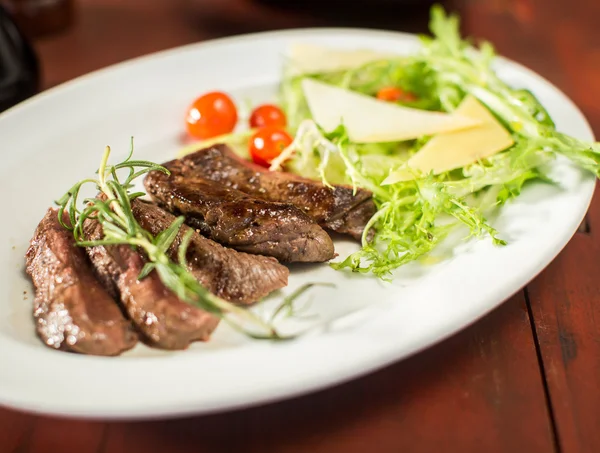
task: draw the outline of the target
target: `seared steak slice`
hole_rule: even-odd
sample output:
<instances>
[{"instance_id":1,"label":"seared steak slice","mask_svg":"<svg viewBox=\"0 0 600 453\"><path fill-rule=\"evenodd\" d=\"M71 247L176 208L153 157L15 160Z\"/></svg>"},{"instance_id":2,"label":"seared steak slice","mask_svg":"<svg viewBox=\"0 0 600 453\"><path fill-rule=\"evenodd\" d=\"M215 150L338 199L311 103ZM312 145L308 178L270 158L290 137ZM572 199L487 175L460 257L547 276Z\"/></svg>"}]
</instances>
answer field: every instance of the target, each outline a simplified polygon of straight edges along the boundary
<instances>
[{"instance_id":1,"label":"seared steak slice","mask_svg":"<svg viewBox=\"0 0 600 453\"><path fill-rule=\"evenodd\" d=\"M168 176L162 172L154 171L148 174L144 182L148 192L157 203L177 215L184 215L188 224L197 229L204 235L218 242L244 252L272 256L284 262L319 262L326 261L334 257L334 246L328 234L305 214L294 206L286 203L274 203L250 196L207 179L192 177Z\"/></svg>"},{"instance_id":2,"label":"seared steak slice","mask_svg":"<svg viewBox=\"0 0 600 453\"><path fill-rule=\"evenodd\" d=\"M352 187L339 185L329 188L320 182L284 172L272 172L239 157L224 145L217 145L193 153L164 165L175 174L187 177L198 177L214 181L256 197L273 202L289 202L300 208L322 227L360 239L365 226L376 210L370 190L358 189L354 195Z\"/></svg>"},{"instance_id":3,"label":"seared steak slice","mask_svg":"<svg viewBox=\"0 0 600 453\"><path fill-rule=\"evenodd\" d=\"M131 324L122 313L117 304L96 278L84 250L76 245L72 234L58 222L58 210L50 208L36 230L26 253L26 272L31 276L35 289L34 316L37 333L47 346L57 349L94 355L113 356L130 349L137 343L137 336Z\"/></svg>"},{"instance_id":4,"label":"seared steak slice","mask_svg":"<svg viewBox=\"0 0 600 453\"><path fill-rule=\"evenodd\" d=\"M109 246L98 246L87 248L88 254L97 271L99 278L114 295L119 297L126 312L146 341L154 346L165 349L184 349L193 341L207 341L217 325L219 318L182 301L162 283L157 272L153 270L145 279L137 280L145 262L140 254L128 245L111 245ZM84 222L84 233L87 240L100 240L103 236L103 229L99 222L89 219Z\"/></svg>"},{"instance_id":5,"label":"seared steak slice","mask_svg":"<svg viewBox=\"0 0 600 453\"><path fill-rule=\"evenodd\" d=\"M214 294L224 299L237 303L250 303L255 302L275 290L287 285L289 270L274 258L244 253L223 246L195 232L191 238L186 256L189 270L205 288ZM155 236L166 229L177 218L156 205L137 199L132 201L132 208L134 215L141 226ZM180 246L183 236L190 228L184 225L168 251L171 259L177 260L177 252Z\"/></svg>"}]
</instances>

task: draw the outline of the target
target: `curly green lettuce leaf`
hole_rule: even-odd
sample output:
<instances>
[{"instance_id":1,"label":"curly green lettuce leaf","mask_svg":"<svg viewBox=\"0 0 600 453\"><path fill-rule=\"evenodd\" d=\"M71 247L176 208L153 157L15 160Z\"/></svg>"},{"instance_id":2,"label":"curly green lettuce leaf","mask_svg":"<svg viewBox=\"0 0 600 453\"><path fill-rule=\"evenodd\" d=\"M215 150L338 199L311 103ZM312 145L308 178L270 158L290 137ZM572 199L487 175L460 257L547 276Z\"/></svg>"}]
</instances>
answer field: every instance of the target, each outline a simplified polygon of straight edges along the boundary
<instances>
[{"instance_id":1,"label":"curly green lettuce leaf","mask_svg":"<svg viewBox=\"0 0 600 453\"><path fill-rule=\"evenodd\" d=\"M443 183L454 196L461 197L469 195L491 186L496 186L501 189L498 202L502 205L511 198L519 195L522 188L526 182L535 179L551 182L550 178L546 175L547 165L555 159L553 154L540 149L532 143L520 143L503 152L484 160L465 167L460 172L460 177L447 180Z\"/></svg>"},{"instance_id":2,"label":"curly green lettuce leaf","mask_svg":"<svg viewBox=\"0 0 600 453\"><path fill-rule=\"evenodd\" d=\"M368 224L362 239L362 249L332 266L337 269L349 269L356 272L369 272L386 279L393 270L428 254L456 227L462 225L474 236L488 235L498 245L505 243L483 215L520 195L525 185L532 181L552 182L547 174L548 165L558 155L564 155L579 166L600 177L600 144L586 142L557 131L552 118L534 95L526 89L510 87L497 76L493 69L495 51L489 43L483 43L477 48L459 35L459 17L446 14L441 7L433 7L430 26L433 37L422 37L423 47L416 55L383 61L374 61L351 70L324 74L308 74L284 78L281 88L283 105L293 130L298 132L291 151L288 169L301 175L321 180L326 184L347 184L372 190L377 211ZM310 77L368 95L375 95L381 87L396 86L417 94L420 104L413 107L452 112L469 93L482 102L513 136L515 144L505 151L462 168L437 175L415 175L415 180L380 186L390 171L406 167L407 159L422 147L431 137L408 142L363 144L351 143L342 125L327 135L313 122L300 85L303 77Z\"/></svg>"},{"instance_id":3,"label":"curly green lettuce leaf","mask_svg":"<svg viewBox=\"0 0 600 453\"><path fill-rule=\"evenodd\" d=\"M340 262L331 264L336 270L347 268L355 272L371 272L381 278L387 278L393 270L428 253L457 225L464 225L473 236L489 235L496 244L504 244L496 231L474 207L469 206L465 199L474 191L481 189L482 178L471 184L451 186L443 178L432 176L422 179L385 186L380 186L387 173L373 164L383 159L386 165L397 166L405 162L410 146L405 143L401 151L398 144L361 145L350 142L345 128L341 125L331 133L325 134L310 119L305 121L299 131L311 136L306 140L296 136L296 146L288 168L301 175L320 178L325 184L348 184L373 191L377 211L365 229L362 240L362 249ZM487 170L488 174L497 176L499 172L494 170L495 165L490 164ZM514 179L505 177L501 182L508 183Z\"/></svg>"},{"instance_id":4,"label":"curly green lettuce leaf","mask_svg":"<svg viewBox=\"0 0 600 453\"><path fill-rule=\"evenodd\" d=\"M477 210L469 206L465 201L450 194L445 185L431 178L400 184L386 201L382 202L377 198L378 210L368 226L363 237L363 246L361 250L352 254L341 262L332 264L333 268L338 270L347 268L354 272L371 272L380 278L389 278L392 271L401 266L422 257L428 253L445 238L452 228L462 225L468 228L470 235L480 237L487 233L496 245L505 245L504 241L498 237L498 233ZM375 234L373 240L367 241L369 228L374 228ZM448 216L452 221L444 220Z\"/></svg>"},{"instance_id":5,"label":"curly green lettuce leaf","mask_svg":"<svg viewBox=\"0 0 600 453\"><path fill-rule=\"evenodd\" d=\"M414 56L414 60L423 63L433 75L442 107L446 110L453 110L467 93L477 97L519 140L532 141L541 149L564 155L581 167L600 177L600 143L591 143L571 137L557 131L553 122L548 113L531 92L510 87L497 76L491 65L496 55L490 43L484 43L477 49L467 41L462 39L459 30L459 18L454 15L447 15L441 6L433 6L431 15L430 28L434 37L423 37L423 50Z\"/></svg>"}]
</instances>

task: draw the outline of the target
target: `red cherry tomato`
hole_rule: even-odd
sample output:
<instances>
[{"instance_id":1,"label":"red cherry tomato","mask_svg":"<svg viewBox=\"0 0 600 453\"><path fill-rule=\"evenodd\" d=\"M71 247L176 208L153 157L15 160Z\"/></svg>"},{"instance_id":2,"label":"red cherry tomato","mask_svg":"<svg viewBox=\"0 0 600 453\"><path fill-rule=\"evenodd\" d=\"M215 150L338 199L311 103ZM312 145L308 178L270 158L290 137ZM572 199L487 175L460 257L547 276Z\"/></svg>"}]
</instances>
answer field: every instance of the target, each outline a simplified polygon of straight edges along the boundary
<instances>
[{"instance_id":1,"label":"red cherry tomato","mask_svg":"<svg viewBox=\"0 0 600 453\"><path fill-rule=\"evenodd\" d=\"M411 93L403 91L402 89L395 87L384 87L378 91L376 97L381 100L391 102L399 102L397 101L406 102L413 102L417 99L415 95Z\"/></svg>"},{"instance_id":2,"label":"red cherry tomato","mask_svg":"<svg viewBox=\"0 0 600 453\"><path fill-rule=\"evenodd\" d=\"M210 92L196 99L187 110L186 123L188 133L194 137L202 140L229 133L235 128L238 118L236 106L232 100L227 94L220 92Z\"/></svg>"},{"instance_id":3,"label":"red cherry tomato","mask_svg":"<svg viewBox=\"0 0 600 453\"><path fill-rule=\"evenodd\" d=\"M249 144L249 152L254 162L262 166L268 167L273 159L277 157L286 147L292 143L293 139L285 130L274 126L267 126L258 130L252 137Z\"/></svg>"},{"instance_id":4,"label":"red cherry tomato","mask_svg":"<svg viewBox=\"0 0 600 453\"><path fill-rule=\"evenodd\" d=\"M287 122L285 114L279 107L271 104L264 104L254 109L251 114L249 122L251 128L259 128L267 126L275 126L283 128L287 125Z\"/></svg>"}]
</instances>

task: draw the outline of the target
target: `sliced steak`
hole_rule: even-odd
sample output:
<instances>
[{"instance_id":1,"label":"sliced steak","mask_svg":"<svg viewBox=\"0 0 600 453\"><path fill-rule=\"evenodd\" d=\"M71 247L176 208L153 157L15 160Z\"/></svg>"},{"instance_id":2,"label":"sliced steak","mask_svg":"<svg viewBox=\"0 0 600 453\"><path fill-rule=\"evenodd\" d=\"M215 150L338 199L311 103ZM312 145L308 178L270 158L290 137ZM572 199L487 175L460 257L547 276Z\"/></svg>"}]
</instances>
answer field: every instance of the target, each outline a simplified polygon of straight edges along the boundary
<instances>
[{"instance_id":1,"label":"sliced steak","mask_svg":"<svg viewBox=\"0 0 600 453\"><path fill-rule=\"evenodd\" d=\"M86 248L101 281L114 295L119 297L125 310L144 339L153 346L165 349L184 349L193 341L207 341L217 325L219 318L182 301L163 284L157 272L153 270L145 279L137 280L145 262L144 258L129 245L110 245ZM95 220L88 219L84 224L84 233L87 240L100 240L103 236L102 226Z\"/></svg>"},{"instance_id":2,"label":"sliced steak","mask_svg":"<svg viewBox=\"0 0 600 453\"><path fill-rule=\"evenodd\" d=\"M340 185L330 188L320 182L284 172L273 172L241 158L224 145L217 145L193 153L165 164L173 173L181 176L198 177L214 181L256 197L273 202L290 202L305 212L322 227L360 239L365 226L376 210L370 190L358 189L355 194L352 187Z\"/></svg>"},{"instance_id":3,"label":"sliced steak","mask_svg":"<svg viewBox=\"0 0 600 453\"><path fill-rule=\"evenodd\" d=\"M255 302L275 290L287 286L289 270L278 262L275 258L249 254L226 248L214 241L194 232L191 238L186 256L189 270L207 290L218 296L232 302L245 304ZM132 210L140 226L155 236L166 229L177 218L158 206L141 200L137 199L132 202ZM190 228L184 225L168 252L172 260L177 260L177 252L180 246L183 236Z\"/></svg>"},{"instance_id":4,"label":"sliced steak","mask_svg":"<svg viewBox=\"0 0 600 453\"><path fill-rule=\"evenodd\" d=\"M328 234L308 216L293 205L286 203L274 203L254 197L224 186L220 183L197 177L183 177L176 175L169 176L161 172L153 171L148 174L144 182L147 191L158 204L177 215L184 215L188 224L197 229L204 235L218 242L244 252L272 256L284 262L319 262L326 261L334 257L334 246Z\"/></svg>"},{"instance_id":5,"label":"sliced steak","mask_svg":"<svg viewBox=\"0 0 600 453\"><path fill-rule=\"evenodd\" d=\"M26 253L26 271L32 279L35 289L34 316L37 333L47 346L57 349L94 355L111 356L117 355L134 347L138 340L137 336L131 324L122 313L117 304L96 278L84 250L76 245L72 234L58 222L58 210L50 208L36 230Z\"/></svg>"}]
</instances>

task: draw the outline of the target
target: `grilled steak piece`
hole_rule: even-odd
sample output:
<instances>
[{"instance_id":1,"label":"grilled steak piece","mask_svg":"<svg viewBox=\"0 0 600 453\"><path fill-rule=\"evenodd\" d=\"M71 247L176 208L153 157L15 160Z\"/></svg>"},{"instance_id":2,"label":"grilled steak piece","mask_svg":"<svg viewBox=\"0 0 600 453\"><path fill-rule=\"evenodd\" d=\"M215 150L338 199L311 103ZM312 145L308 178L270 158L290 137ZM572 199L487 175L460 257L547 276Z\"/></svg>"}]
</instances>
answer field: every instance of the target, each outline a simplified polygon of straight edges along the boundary
<instances>
[{"instance_id":1,"label":"grilled steak piece","mask_svg":"<svg viewBox=\"0 0 600 453\"><path fill-rule=\"evenodd\" d=\"M162 283L157 272L153 270L145 279L137 280L145 262L144 258L129 245L91 246L87 251L100 279L113 295L120 297L123 307L144 339L153 346L165 349L186 349L192 341L207 341L217 325L219 318L182 301ZM103 229L99 222L89 219L84 222L84 233L87 240L97 240L103 238Z\"/></svg>"},{"instance_id":2,"label":"grilled steak piece","mask_svg":"<svg viewBox=\"0 0 600 453\"><path fill-rule=\"evenodd\" d=\"M274 258L240 252L223 246L195 232L191 238L186 256L189 270L205 288L214 294L231 302L248 304L257 301L271 292L287 285L289 270ZM166 229L177 218L158 206L135 198L132 203L132 210L140 226L155 236ZM184 225L168 251L170 258L177 261L177 252L180 246L183 236L190 228Z\"/></svg>"},{"instance_id":3,"label":"grilled steak piece","mask_svg":"<svg viewBox=\"0 0 600 453\"><path fill-rule=\"evenodd\" d=\"M181 159L168 162L166 165L174 174L187 177L199 177L217 182L255 197L274 202L289 202L306 212L313 220L323 227L337 232L350 235L359 240L365 226L376 210L371 191L360 189L353 195L353 187L338 185L331 189L320 182L284 172L273 172L240 158L225 145L218 145L189 154Z\"/></svg>"},{"instance_id":4,"label":"grilled steak piece","mask_svg":"<svg viewBox=\"0 0 600 453\"><path fill-rule=\"evenodd\" d=\"M130 349L137 343L138 338L131 324L122 313L117 304L96 278L83 248L76 246L72 233L63 227L58 220L58 210L50 208L36 229L26 254L26 271L30 276L35 287L34 316L37 333L47 346L57 349L94 355L113 356Z\"/></svg>"},{"instance_id":5,"label":"grilled steak piece","mask_svg":"<svg viewBox=\"0 0 600 453\"><path fill-rule=\"evenodd\" d=\"M149 172L144 182L147 191L158 204L175 214L185 216L188 224L197 229L204 235L218 242L244 252L272 256L284 262L319 262L326 261L334 257L334 248L332 240L325 231L304 213L294 206L286 203L274 203L250 196L210 180L194 177L169 176L159 171Z\"/></svg>"}]
</instances>

